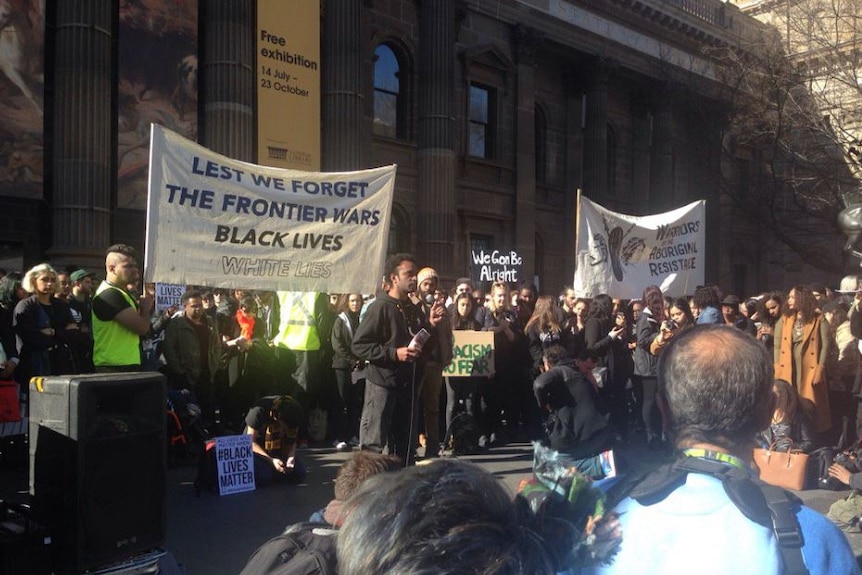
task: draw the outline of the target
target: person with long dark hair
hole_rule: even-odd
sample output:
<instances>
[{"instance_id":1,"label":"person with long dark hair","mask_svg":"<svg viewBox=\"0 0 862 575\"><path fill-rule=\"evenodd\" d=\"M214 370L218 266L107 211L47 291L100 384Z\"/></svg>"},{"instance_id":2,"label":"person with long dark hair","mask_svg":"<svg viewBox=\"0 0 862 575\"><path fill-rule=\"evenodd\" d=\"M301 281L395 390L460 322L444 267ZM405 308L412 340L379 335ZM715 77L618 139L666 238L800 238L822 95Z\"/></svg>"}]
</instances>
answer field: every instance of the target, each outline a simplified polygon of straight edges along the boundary
<instances>
[{"instance_id":1,"label":"person with long dark hair","mask_svg":"<svg viewBox=\"0 0 862 575\"><path fill-rule=\"evenodd\" d=\"M697 287L692 298L692 308L696 307L699 311L697 318L697 324L723 324L723 320L721 312L721 293L717 286L712 285Z\"/></svg>"},{"instance_id":2,"label":"person with long dark hair","mask_svg":"<svg viewBox=\"0 0 862 575\"><path fill-rule=\"evenodd\" d=\"M470 377L445 377L447 397L445 414L447 434L455 414L456 407L462 404L464 412L474 417L476 416L476 392L479 382L482 378L470 376ZM475 302L470 293L463 292L456 295L450 314L450 319L453 331L478 331L482 328L476 319Z\"/></svg>"},{"instance_id":3,"label":"person with long dark hair","mask_svg":"<svg viewBox=\"0 0 862 575\"><path fill-rule=\"evenodd\" d=\"M347 449L350 443L358 445L359 426L365 381L361 375L364 364L352 351L353 336L359 325L359 316L363 302L362 294L352 293L339 295L336 304L338 314L332 327L331 342L333 352L332 367L335 374L338 396L338 400L331 420L334 425L335 447L340 450Z\"/></svg>"},{"instance_id":4,"label":"person with long dark hair","mask_svg":"<svg viewBox=\"0 0 862 575\"><path fill-rule=\"evenodd\" d=\"M775 339L774 355L775 365L775 378L791 382L798 392L803 409L810 416L814 433L819 434L827 432L831 426L831 417L825 368L829 353L830 337L828 324L824 321L821 313L817 311L817 302L808 286L798 285L791 289L785 301L781 319L776 323L774 335Z\"/></svg>"},{"instance_id":5,"label":"person with long dark hair","mask_svg":"<svg viewBox=\"0 0 862 575\"><path fill-rule=\"evenodd\" d=\"M650 353L657 356L661 354L663 348L673 337L689 328L694 327L695 321L687 300L686 298L671 299L671 303L668 307L668 316L667 321L663 322L660 328L660 333L653 341L650 347Z\"/></svg>"},{"instance_id":6,"label":"person with long dark hair","mask_svg":"<svg viewBox=\"0 0 862 575\"><path fill-rule=\"evenodd\" d=\"M780 318L784 298L783 294L776 292L770 292L763 296L759 301L756 316L755 326L757 330L757 337L771 352L774 348L774 333L775 325Z\"/></svg>"},{"instance_id":7,"label":"person with long dark hair","mask_svg":"<svg viewBox=\"0 0 862 575\"><path fill-rule=\"evenodd\" d=\"M599 294L592 300L585 324L584 331L586 349L597 354L601 386L599 393L610 410L610 415L615 431L621 434L625 432L626 408L626 399L625 390L627 382L633 370L631 355L627 346L627 336L628 328L625 314L621 311L612 316L614 306L612 298L606 294Z\"/></svg>"},{"instance_id":8,"label":"person with long dark hair","mask_svg":"<svg viewBox=\"0 0 862 575\"><path fill-rule=\"evenodd\" d=\"M634 367L633 382L636 396L639 396L646 436L647 444L656 444L660 441L663 428L659 423L661 412L657 405L658 385L656 368L658 358L650 352L650 347L659 335L661 325L665 320L663 295L660 288L654 284L644 289L642 300L644 307L637 322L635 330L637 345L634 354Z\"/></svg>"}]
</instances>

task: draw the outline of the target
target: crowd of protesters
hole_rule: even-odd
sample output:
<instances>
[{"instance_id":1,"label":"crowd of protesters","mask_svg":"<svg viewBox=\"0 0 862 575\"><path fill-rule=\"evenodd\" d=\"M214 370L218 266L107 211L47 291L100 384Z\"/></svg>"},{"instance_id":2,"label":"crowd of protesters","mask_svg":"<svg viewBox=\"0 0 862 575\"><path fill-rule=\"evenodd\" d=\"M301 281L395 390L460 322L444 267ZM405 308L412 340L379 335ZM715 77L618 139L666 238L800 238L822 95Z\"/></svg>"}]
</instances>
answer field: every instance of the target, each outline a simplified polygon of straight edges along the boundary
<instances>
[{"instance_id":1,"label":"crowd of protesters","mask_svg":"<svg viewBox=\"0 0 862 575\"><path fill-rule=\"evenodd\" d=\"M811 284L744 297L723 292L718 286L701 286L687 297L666 297L657 286L646 286L640 299L622 300L603 294L584 299L568 286L555 294L541 294L531 282L478 284L465 276L447 285L432 267L419 270L410 300L420 318L438 304L445 310L445 321L434 327L436 345L419 381L411 381L421 405L410 442L425 443L425 458L447 453L443 440L456 412L465 411L476 419L482 448L544 437L546 412L533 398L533 383L547 369L546 352L552 347L574 362L592 355L596 365L585 377L594 385L598 404L616 441L642 440L657 448L671 441L665 399L656 377L656 363L667 343L679 333L701 324L728 324L754 337L774 355L776 395L788 406L762 440L811 449L850 443L856 435L856 396L860 391L858 338L862 333L862 314L856 313L862 300L856 275L845 278L839 290ZM318 294L313 301L313 321L319 343L315 351L293 350L278 341L280 299L274 292L189 286L179 307L152 309L146 329L141 331L141 369L158 369L167 374L171 390L189 390L202 407L207 424L238 422L259 398L272 395L292 395L307 412L317 409L327 414L326 436L339 450L359 445L368 362L351 345L376 294ZM93 318L100 319L90 309L96 295L96 274L80 269L55 270L48 264L39 264L25 273L7 272L0 281L0 333L4 350L1 377L25 384L32 376L90 372L100 368L93 360ZM494 376L442 377L451 356L452 331L491 331L494 341ZM152 294L152 286L142 286L137 270L122 280L135 305ZM391 287L383 277L381 295ZM309 439L305 424L299 442ZM776 437L777 430L792 437Z\"/></svg>"},{"instance_id":2,"label":"crowd of protesters","mask_svg":"<svg viewBox=\"0 0 862 575\"><path fill-rule=\"evenodd\" d=\"M142 285L134 249L118 244L107 249L105 276L78 268L58 270L44 262L23 273L3 272L0 284L0 379L16 379L25 391L31 376L155 369L166 374L170 399L198 405L201 422L215 433L241 431L254 435L262 471L305 476L295 450L309 440L330 442L337 448L389 452L389 467L413 463L418 447L424 460L450 455L446 440L456 414L467 413L478 427L478 448L492 449L512 441L541 440L571 456L584 474L597 479L616 474L612 449L621 442L642 443L659 450L721 445L721 431L693 443L681 419L688 380L663 377L661 358L686 345L704 362L703 345L728 338L714 328L698 330L704 324L729 326L730 342L753 357L772 358L774 407L769 426L738 421L740 430L761 429L751 441L775 448L813 450L822 446L848 446L860 435L857 397L861 394L859 339L862 333L862 276L847 276L836 291L814 284L741 297L714 285L700 286L691 295L670 297L656 285L644 286L640 298L625 301L602 293L586 299L570 287L543 295L532 282L479 284L463 276L448 285L431 266L420 268L409 253L389 257L378 293L304 294L187 286L178 305L162 309L154 305L154 285ZM368 505L351 504L352 513L342 517L347 535L338 545L339 562L370 573L351 551L358 543L381 537L387 527L363 519L387 503L398 506L397 481L380 479L358 492ZM494 375L446 376L456 331L489 332L494 342ZM401 473L405 490L461 475L487 496L497 481L474 468L452 461ZM530 532L532 518L500 493L500 515ZM521 548L541 564L534 572L551 572L548 556L553 551L542 536L542 545ZM284 427L279 450L270 449L276 422ZM749 445L740 437L732 447L740 453ZM709 377L716 386L725 375L715 371ZM704 401L698 416L708 418L709 407ZM686 370L684 360L664 362ZM397 544L408 535L392 532ZM375 532L358 530L366 522ZM464 497L465 508L478 502Z\"/></svg>"}]
</instances>

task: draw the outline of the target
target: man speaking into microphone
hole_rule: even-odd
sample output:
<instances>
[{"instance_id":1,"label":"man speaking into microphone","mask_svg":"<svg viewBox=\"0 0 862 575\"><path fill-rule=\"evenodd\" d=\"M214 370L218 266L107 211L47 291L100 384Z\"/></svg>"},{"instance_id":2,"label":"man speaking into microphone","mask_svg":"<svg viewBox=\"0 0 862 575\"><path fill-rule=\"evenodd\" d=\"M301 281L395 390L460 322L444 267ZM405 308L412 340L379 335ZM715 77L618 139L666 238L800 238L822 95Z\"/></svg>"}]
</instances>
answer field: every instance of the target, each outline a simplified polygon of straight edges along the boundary
<instances>
[{"instance_id":1,"label":"man speaking into microphone","mask_svg":"<svg viewBox=\"0 0 862 575\"><path fill-rule=\"evenodd\" d=\"M441 304L432 304L428 314L422 306L413 303L408 295L417 291L417 268L414 258L409 254L401 253L390 256L385 263L385 278L388 291L380 295L371 303L354 336L352 348L357 357L368 362L364 403L360 426L360 448L380 452L388 444L389 453L403 457L408 465L413 462L420 388L425 364L431 353L433 337L445 315L445 310Z\"/></svg>"}]
</instances>

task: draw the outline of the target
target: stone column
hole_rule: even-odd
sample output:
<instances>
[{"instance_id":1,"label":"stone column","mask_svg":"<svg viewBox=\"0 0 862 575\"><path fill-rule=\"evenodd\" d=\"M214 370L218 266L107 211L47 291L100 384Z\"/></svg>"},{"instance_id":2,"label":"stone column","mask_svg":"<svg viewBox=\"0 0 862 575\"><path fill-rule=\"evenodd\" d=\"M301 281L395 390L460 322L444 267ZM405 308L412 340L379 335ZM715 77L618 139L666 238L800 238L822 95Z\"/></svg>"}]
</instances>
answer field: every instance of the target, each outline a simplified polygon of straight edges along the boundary
<instances>
[{"instance_id":1,"label":"stone column","mask_svg":"<svg viewBox=\"0 0 862 575\"><path fill-rule=\"evenodd\" d=\"M322 97L321 108L323 129L322 136L322 167L324 171L339 171L356 170L366 167L363 158L363 140L363 59L366 50L363 41L365 3L358 0L325 0L322 27L322 74L321 81Z\"/></svg>"},{"instance_id":2,"label":"stone column","mask_svg":"<svg viewBox=\"0 0 862 575\"><path fill-rule=\"evenodd\" d=\"M583 180L583 194L595 201L604 201L608 196L608 187L607 160L608 146L607 133L608 105L607 98L608 83L613 67L613 63L605 59L598 59L588 78L588 82L586 98L586 119L584 145Z\"/></svg>"},{"instance_id":3,"label":"stone column","mask_svg":"<svg viewBox=\"0 0 862 575\"><path fill-rule=\"evenodd\" d=\"M535 273L536 187L536 177L535 154L536 147L535 132L535 82L536 54L545 36L539 31L517 24L513 30L517 59L516 112L516 185L515 224L516 250L523 258L521 278L532 280Z\"/></svg>"},{"instance_id":4,"label":"stone column","mask_svg":"<svg viewBox=\"0 0 862 575\"><path fill-rule=\"evenodd\" d=\"M418 254L421 265L433 265L443 277L450 278L455 276L453 265L456 242L454 237L456 200L455 193L455 170L456 158L454 148L452 99L454 80L455 12L456 0L420 0L420 24L418 112L418 173L417 192Z\"/></svg>"},{"instance_id":5,"label":"stone column","mask_svg":"<svg viewBox=\"0 0 862 575\"><path fill-rule=\"evenodd\" d=\"M48 251L56 267L71 263L100 270L104 265L104 249L110 244L112 192L115 187L116 144L114 136L113 77L114 60L113 47L115 41L118 3L113 0L81 0L56 3L56 18L54 34L54 54L53 143L53 173L51 182L53 245Z\"/></svg>"},{"instance_id":6,"label":"stone column","mask_svg":"<svg viewBox=\"0 0 862 575\"><path fill-rule=\"evenodd\" d=\"M203 117L199 135L201 143L212 150L229 157L255 163L255 136L256 132L254 120L255 94L255 72L254 37L256 28L254 0L208 0L201 2L204 41L202 48L201 77L203 89L200 94L203 104Z\"/></svg>"},{"instance_id":7,"label":"stone column","mask_svg":"<svg viewBox=\"0 0 862 575\"><path fill-rule=\"evenodd\" d=\"M656 96L654 109L651 155L650 182L650 207L655 211L667 210L674 205L674 156L672 96L668 86Z\"/></svg>"}]
</instances>

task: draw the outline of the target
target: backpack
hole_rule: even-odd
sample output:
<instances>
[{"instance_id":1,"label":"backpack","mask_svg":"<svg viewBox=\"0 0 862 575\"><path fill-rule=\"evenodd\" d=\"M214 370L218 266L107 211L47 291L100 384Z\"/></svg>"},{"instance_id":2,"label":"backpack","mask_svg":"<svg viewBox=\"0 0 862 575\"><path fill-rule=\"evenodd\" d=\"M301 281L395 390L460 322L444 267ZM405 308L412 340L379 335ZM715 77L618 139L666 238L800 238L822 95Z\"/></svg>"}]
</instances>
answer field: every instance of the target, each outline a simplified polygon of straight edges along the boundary
<instances>
[{"instance_id":1,"label":"backpack","mask_svg":"<svg viewBox=\"0 0 862 575\"><path fill-rule=\"evenodd\" d=\"M336 552L336 530L326 523L300 523L291 526L281 535L271 539L255 550L239 575L335 575L337 571Z\"/></svg>"},{"instance_id":2,"label":"backpack","mask_svg":"<svg viewBox=\"0 0 862 575\"><path fill-rule=\"evenodd\" d=\"M474 417L470 414L466 412L460 412L453 418L446 435L444 442L445 450L450 452L454 455L469 455L481 452L479 444L480 433L478 425Z\"/></svg>"}]
</instances>

